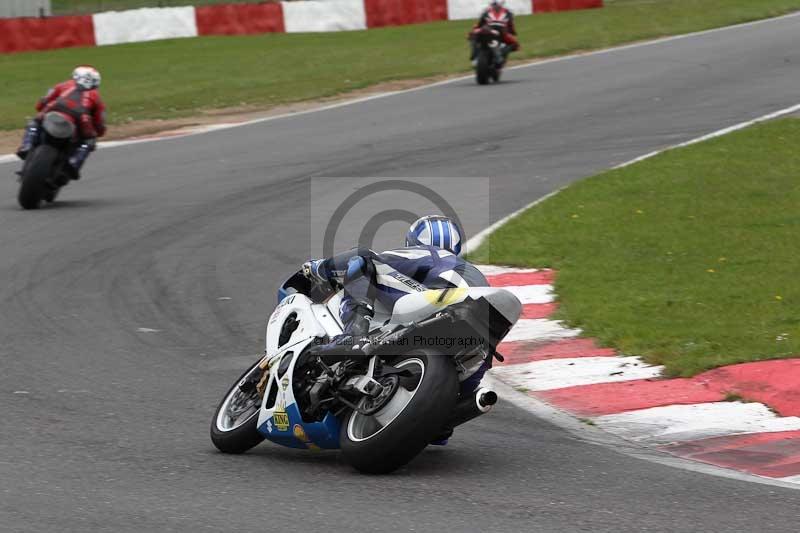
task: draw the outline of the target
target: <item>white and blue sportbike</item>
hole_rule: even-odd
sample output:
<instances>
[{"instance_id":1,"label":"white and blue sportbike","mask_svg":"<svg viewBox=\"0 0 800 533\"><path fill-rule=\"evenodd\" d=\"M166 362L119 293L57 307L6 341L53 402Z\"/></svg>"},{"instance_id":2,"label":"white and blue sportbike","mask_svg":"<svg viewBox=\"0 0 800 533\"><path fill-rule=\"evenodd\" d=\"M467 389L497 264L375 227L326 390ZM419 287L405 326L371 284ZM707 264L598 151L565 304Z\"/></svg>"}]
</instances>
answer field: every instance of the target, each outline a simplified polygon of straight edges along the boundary
<instances>
[{"instance_id":1,"label":"white and blue sportbike","mask_svg":"<svg viewBox=\"0 0 800 533\"><path fill-rule=\"evenodd\" d=\"M490 410L498 396L486 387L461 393L459 386L495 358L502 359L495 349L519 318L522 306L515 296L504 289L466 286L433 290L419 287L396 302L391 312L376 305L369 343L360 357L342 357L335 361L308 354L307 349L343 332L338 311L343 291L315 286L299 271L285 282L279 292L280 301L267 324L265 356L248 369L226 394L213 417L210 436L217 449L227 453L243 453L266 439L285 446L304 449L340 449L345 461L364 473L388 473L408 463L434 439L461 424ZM384 265L378 265L377 276L389 276L394 283L404 275Z\"/></svg>"}]
</instances>

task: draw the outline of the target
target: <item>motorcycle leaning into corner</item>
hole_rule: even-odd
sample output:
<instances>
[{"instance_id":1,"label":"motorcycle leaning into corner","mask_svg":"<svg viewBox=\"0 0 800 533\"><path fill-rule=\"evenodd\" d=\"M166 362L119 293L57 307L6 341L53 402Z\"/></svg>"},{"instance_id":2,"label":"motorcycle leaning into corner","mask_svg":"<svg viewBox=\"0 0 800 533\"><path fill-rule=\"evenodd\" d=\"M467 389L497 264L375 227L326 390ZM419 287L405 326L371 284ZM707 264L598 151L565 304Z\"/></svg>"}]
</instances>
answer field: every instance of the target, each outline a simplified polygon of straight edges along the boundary
<instances>
[{"instance_id":1,"label":"motorcycle leaning into corner","mask_svg":"<svg viewBox=\"0 0 800 533\"><path fill-rule=\"evenodd\" d=\"M227 392L213 416L210 436L217 449L227 453L243 453L266 439L284 446L305 449L340 449L344 460L361 472L375 474L389 473L408 463L439 435L490 410L498 395L485 387L460 396L459 383L469 378L494 357L502 359L495 349L520 317L521 302L505 289L485 287L430 289L415 284L415 291L398 299L391 312L376 307L365 358L341 358L333 363L307 353L307 349L342 332L338 311L343 292L340 288L322 288L313 284L299 271L279 289L279 303L268 320L265 356L253 364ZM406 277L387 265L377 263L377 275L400 279Z\"/></svg>"},{"instance_id":2,"label":"motorcycle leaning into corner","mask_svg":"<svg viewBox=\"0 0 800 533\"><path fill-rule=\"evenodd\" d=\"M69 119L60 113L52 111L45 114L38 129L39 137L35 146L26 157L23 167L19 174L20 187L18 194L18 202L23 209L38 209L43 202L53 203L61 188L71 180L68 167L70 154L74 151L77 141L76 127Z\"/></svg>"}]
</instances>

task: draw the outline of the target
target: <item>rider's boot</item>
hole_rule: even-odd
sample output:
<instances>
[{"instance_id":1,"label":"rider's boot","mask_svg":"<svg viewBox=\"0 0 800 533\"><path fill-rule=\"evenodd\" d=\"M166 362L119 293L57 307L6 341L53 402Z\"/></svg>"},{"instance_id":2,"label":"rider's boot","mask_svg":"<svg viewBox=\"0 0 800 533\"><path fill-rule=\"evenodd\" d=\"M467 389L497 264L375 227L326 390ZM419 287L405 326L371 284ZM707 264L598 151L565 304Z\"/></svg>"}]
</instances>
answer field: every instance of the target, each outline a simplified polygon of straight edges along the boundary
<instances>
[{"instance_id":1,"label":"rider's boot","mask_svg":"<svg viewBox=\"0 0 800 533\"><path fill-rule=\"evenodd\" d=\"M371 319L374 313L373 309L366 305L357 305L352 310L352 314L349 319L342 334L335 336L326 344L313 347L309 350L308 355L321 357L327 365L343 359L349 359L366 360L365 348L371 343L368 334L370 329Z\"/></svg>"},{"instance_id":2,"label":"rider's boot","mask_svg":"<svg viewBox=\"0 0 800 533\"><path fill-rule=\"evenodd\" d=\"M476 42L473 38L471 41L470 39L470 46L471 50L470 55L470 61L473 67L477 66L477 63L478 47Z\"/></svg>"},{"instance_id":3,"label":"rider's boot","mask_svg":"<svg viewBox=\"0 0 800 533\"><path fill-rule=\"evenodd\" d=\"M85 162L88 158L93 149L90 143L83 142L75 151L69 159L66 169L68 176L73 180L80 180L80 171Z\"/></svg>"},{"instance_id":4,"label":"rider's boot","mask_svg":"<svg viewBox=\"0 0 800 533\"><path fill-rule=\"evenodd\" d=\"M16 155L24 161L34 146L38 137L39 131L39 124L35 121L31 121L26 127L22 142L16 153Z\"/></svg>"}]
</instances>

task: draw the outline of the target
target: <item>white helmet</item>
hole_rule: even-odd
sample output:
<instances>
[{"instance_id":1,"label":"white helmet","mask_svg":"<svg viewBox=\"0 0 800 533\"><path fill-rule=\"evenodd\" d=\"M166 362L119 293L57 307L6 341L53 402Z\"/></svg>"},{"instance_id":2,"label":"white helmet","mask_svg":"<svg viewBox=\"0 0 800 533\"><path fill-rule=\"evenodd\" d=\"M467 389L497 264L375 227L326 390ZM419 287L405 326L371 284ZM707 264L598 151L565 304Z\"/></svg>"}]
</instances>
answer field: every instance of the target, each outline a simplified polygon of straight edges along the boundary
<instances>
[{"instance_id":1,"label":"white helmet","mask_svg":"<svg viewBox=\"0 0 800 533\"><path fill-rule=\"evenodd\" d=\"M80 88L87 90L96 89L101 84L101 75L96 69L90 66L82 65L84 66L79 66L74 69L72 74L72 78Z\"/></svg>"}]
</instances>

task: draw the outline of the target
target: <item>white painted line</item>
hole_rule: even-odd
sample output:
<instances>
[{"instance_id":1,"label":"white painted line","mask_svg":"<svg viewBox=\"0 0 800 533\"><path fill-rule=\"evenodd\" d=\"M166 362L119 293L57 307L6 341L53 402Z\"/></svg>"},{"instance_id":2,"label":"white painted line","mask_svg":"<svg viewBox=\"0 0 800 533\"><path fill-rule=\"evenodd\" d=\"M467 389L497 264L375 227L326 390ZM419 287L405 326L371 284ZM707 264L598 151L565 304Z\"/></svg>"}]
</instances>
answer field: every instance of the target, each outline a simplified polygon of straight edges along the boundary
<instances>
[{"instance_id":1,"label":"white painted line","mask_svg":"<svg viewBox=\"0 0 800 533\"><path fill-rule=\"evenodd\" d=\"M522 304L537 304L550 303L556 300L553 291L553 286L548 284L541 285L513 286L505 286L501 288L509 291L517 297Z\"/></svg>"},{"instance_id":2,"label":"white painted line","mask_svg":"<svg viewBox=\"0 0 800 533\"><path fill-rule=\"evenodd\" d=\"M505 342L510 342L524 340L532 340L539 341L543 343L578 336L581 331L563 327L560 322L547 319L519 319L510 332L504 339Z\"/></svg>"},{"instance_id":3,"label":"white painted line","mask_svg":"<svg viewBox=\"0 0 800 533\"><path fill-rule=\"evenodd\" d=\"M598 427L628 440L658 444L686 441L737 434L796 430L800 429L800 417L779 417L762 404L758 403L722 402L688 405L672 405L597 417L593 419Z\"/></svg>"},{"instance_id":4,"label":"white painted line","mask_svg":"<svg viewBox=\"0 0 800 533\"><path fill-rule=\"evenodd\" d=\"M546 360L493 368L492 373L499 379L514 387L520 387L533 391L543 391L575 386L628 381L632 380L656 378L660 376L663 367L648 365L637 357L583 357Z\"/></svg>"},{"instance_id":5,"label":"white painted line","mask_svg":"<svg viewBox=\"0 0 800 533\"><path fill-rule=\"evenodd\" d=\"M695 144L745 128L755 124L790 114L800 110L800 103L729 127L712 132L688 141L648 153L611 168L620 169L656 156L666 151ZM524 212L561 192L565 188L561 188L542 197L514 212L504 217L480 232L466 242L465 247L466 253L474 252L488 237L492 233L511 220Z\"/></svg>"},{"instance_id":6,"label":"white painted line","mask_svg":"<svg viewBox=\"0 0 800 533\"><path fill-rule=\"evenodd\" d=\"M796 475L798 476L792 476L781 478L778 479L781 481L800 484L800 475Z\"/></svg>"},{"instance_id":7,"label":"white painted line","mask_svg":"<svg viewBox=\"0 0 800 533\"><path fill-rule=\"evenodd\" d=\"M754 119L730 126L690 140L682 143L677 144L655 151L646 154L613 167L613 169L620 169L651 158L663 153L671 150L688 146L725 135L751 126L760 123L793 113L800 110L800 103Z\"/></svg>"},{"instance_id":8,"label":"white painted line","mask_svg":"<svg viewBox=\"0 0 800 533\"><path fill-rule=\"evenodd\" d=\"M507 67L506 70L513 70L538 67L564 61L568 61L634 49L642 47L653 46L677 40L686 39L724 31L740 29L746 27L770 23L800 16L800 11L777 17L679 35L673 36L586 52L545 59L535 59L528 63ZM204 134L209 132L239 127L313 113L326 111L342 107L354 105L377 99L400 95L454 83L472 78L473 74L469 74L407 89L382 93L354 99L316 108L246 121L215 128L189 132L183 135L170 136L168 139ZM554 195L557 191L544 197L497 222L468 241L465 246L466 251L473 250L493 231L503 223L550 196ZM158 137L119 141L112 143L100 143L98 147L107 148L147 142L152 142L164 140ZM12 160L0 158L0 163Z\"/></svg>"},{"instance_id":9,"label":"white painted line","mask_svg":"<svg viewBox=\"0 0 800 533\"><path fill-rule=\"evenodd\" d=\"M502 218L477 234L467 241L464 246L465 254L475 252L488 237L492 233L511 220L521 214L525 211L543 202L561 192L564 188L560 188L541 197L527 205Z\"/></svg>"}]
</instances>

